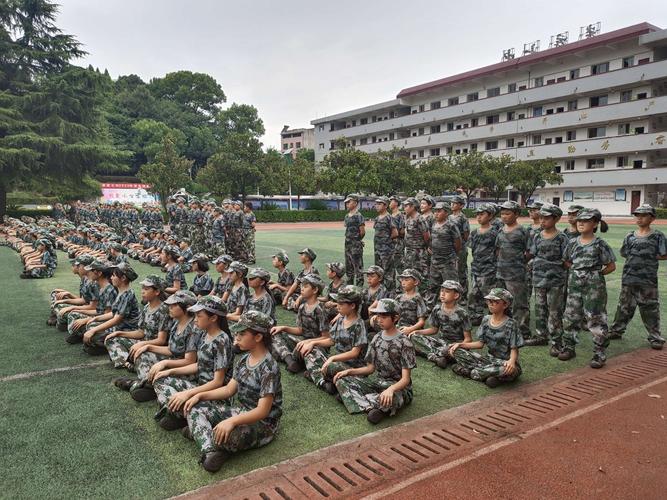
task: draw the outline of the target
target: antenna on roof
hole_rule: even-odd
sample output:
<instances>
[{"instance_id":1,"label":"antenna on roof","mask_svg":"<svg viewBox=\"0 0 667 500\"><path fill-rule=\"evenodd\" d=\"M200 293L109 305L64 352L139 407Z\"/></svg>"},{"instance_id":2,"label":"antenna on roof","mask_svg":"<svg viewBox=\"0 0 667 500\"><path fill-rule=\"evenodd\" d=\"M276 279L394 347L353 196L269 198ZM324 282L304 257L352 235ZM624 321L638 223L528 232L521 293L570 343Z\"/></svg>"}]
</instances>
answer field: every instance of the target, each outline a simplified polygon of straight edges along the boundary
<instances>
[{"instance_id":1,"label":"antenna on roof","mask_svg":"<svg viewBox=\"0 0 667 500\"><path fill-rule=\"evenodd\" d=\"M524 43L524 46L522 55L525 55L534 53L539 52L540 48L540 40L535 40L537 41L526 43Z\"/></svg>"},{"instance_id":2,"label":"antenna on roof","mask_svg":"<svg viewBox=\"0 0 667 500\"><path fill-rule=\"evenodd\" d=\"M569 31L564 32L560 33L551 36L550 41L549 48L553 48L562 46L568 43L569 39Z\"/></svg>"},{"instance_id":3,"label":"antenna on roof","mask_svg":"<svg viewBox=\"0 0 667 500\"><path fill-rule=\"evenodd\" d=\"M502 61L501 59L502 62L511 60L515 58L515 49L513 48L508 48L510 49L503 50Z\"/></svg>"},{"instance_id":4,"label":"antenna on roof","mask_svg":"<svg viewBox=\"0 0 667 500\"><path fill-rule=\"evenodd\" d=\"M601 22L598 22L580 27L579 41L586 38L590 38L600 34L601 30Z\"/></svg>"}]
</instances>

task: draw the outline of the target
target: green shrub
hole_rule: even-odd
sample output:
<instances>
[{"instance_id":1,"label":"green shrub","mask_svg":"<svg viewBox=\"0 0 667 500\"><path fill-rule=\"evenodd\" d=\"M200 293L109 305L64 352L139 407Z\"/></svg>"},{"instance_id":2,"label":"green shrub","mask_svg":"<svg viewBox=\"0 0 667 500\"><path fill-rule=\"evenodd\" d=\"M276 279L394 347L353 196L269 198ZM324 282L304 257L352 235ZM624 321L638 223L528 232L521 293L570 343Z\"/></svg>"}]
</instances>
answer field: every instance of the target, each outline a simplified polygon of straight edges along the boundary
<instances>
[{"instance_id":1,"label":"green shrub","mask_svg":"<svg viewBox=\"0 0 667 500\"><path fill-rule=\"evenodd\" d=\"M327 204L323 200L311 199L313 200L309 200L307 206L306 210L327 210Z\"/></svg>"},{"instance_id":2,"label":"green shrub","mask_svg":"<svg viewBox=\"0 0 667 500\"><path fill-rule=\"evenodd\" d=\"M255 213L258 222L272 223L275 222L313 222L336 221L343 221L347 212L340 210L295 210L291 211L285 210L260 210ZM375 217L375 211L364 210L360 212L367 218L371 218Z\"/></svg>"},{"instance_id":3,"label":"green shrub","mask_svg":"<svg viewBox=\"0 0 667 500\"><path fill-rule=\"evenodd\" d=\"M43 216L48 216L52 215L52 210L39 210L31 209L33 210L23 209L7 209L6 215L10 217L19 218L22 216L28 216L32 217Z\"/></svg>"}]
</instances>

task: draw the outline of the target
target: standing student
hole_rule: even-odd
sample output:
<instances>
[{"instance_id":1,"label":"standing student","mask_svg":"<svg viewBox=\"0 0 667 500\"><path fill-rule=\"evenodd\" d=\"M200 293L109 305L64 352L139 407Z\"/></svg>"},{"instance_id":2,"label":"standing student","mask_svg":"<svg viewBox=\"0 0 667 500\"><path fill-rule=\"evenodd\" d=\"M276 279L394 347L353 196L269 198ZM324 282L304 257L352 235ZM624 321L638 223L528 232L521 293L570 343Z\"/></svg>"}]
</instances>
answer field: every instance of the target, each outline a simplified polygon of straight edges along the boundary
<instances>
[{"instance_id":1,"label":"standing student","mask_svg":"<svg viewBox=\"0 0 667 500\"><path fill-rule=\"evenodd\" d=\"M651 227L651 223L656 219L656 209L646 203L633 211L638 228L625 237L620 252L626 260L623 269L620 295L615 317L609 332L609 339L620 339L625 331L628 323L633 316L638 305L643 323L648 333L648 342L653 349L661 350L666 340L661 336L660 323L660 308L658 286L658 277L659 261L667 259L667 240L663 233Z\"/></svg>"},{"instance_id":2,"label":"standing student","mask_svg":"<svg viewBox=\"0 0 667 500\"><path fill-rule=\"evenodd\" d=\"M315 252L307 247L298 252L303 269L298 273L294 281L284 296L282 304L284 308L295 311L298 310L300 299L300 284L303 277L309 274L314 274L319 275L319 271L315 268L313 263L317 256Z\"/></svg>"},{"instance_id":3,"label":"standing student","mask_svg":"<svg viewBox=\"0 0 667 500\"><path fill-rule=\"evenodd\" d=\"M616 270L614 253L607 243L595 235L599 225L602 232L607 232L608 226L597 209L582 209L577 215L577 229L581 235L569 242L565 259L566 265L569 269L568 286L568 293L563 323L564 332L562 346L558 359L566 361L576 356L575 347L577 343L577 332L581 321L585 318L593 339L593 357L590 363L591 368L601 368L606 362L606 348L609 344L606 306L607 302L607 291L604 276Z\"/></svg>"},{"instance_id":4,"label":"standing student","mask_svg":"<svg viewBox=\"0 0 667 500\"><path fill-rule=\"evenodd\" d=\"M365 235L365 219L358 209L359 197L353 193L347 196L344 202L348 212L345 217L344 221L345 231L345 265L347 282L359 286L363 286L363 250L364 248L363 239Z\"/></svg>"},{"instance_id":5,"label":"standing student","mask_svg":"<svg viewBox=\"0 0 667 500\"><path fill-rule=\"evenodd\" d=\"M397 329L399 305L393 299L381 299L371 312L375 315L382 332L375 336L369 345L365 358L366 366L342 370L334 376L334 382L344 405L351 414L365 412L370 423L377 424L386 416L395 414L398 410L411 402L413 398L411 374L416 365L415 351L409 339Z\"/></svg>"},{"instance_id":6,"label":"standing student","mask_svg":"<svg viewBox=\"0 0 667 500\"><path fill-rule=\"evenodd\" d=\"M475 341L458 343L452 345L449 352L455 359L457 363L452 367L452 371L458 375L484 382L488 387L493 388L501 384L516 380L522 372L519 362L519 348L523 346L523 339L517 324L508 314L511 308L512 296L510 292L501 288L495 288L485 297L490 314L485 316L477 331ZM481 354L474 351L487 347L487 353Z\"/></svg>"},{"instance_id":7,"label":"standing student","mask_svg":"<svg viewBox=\"0 0 667 500\"><path fill-rule=\"evenodd\" d=\"M531 221L527 228L528 230L528 238L529 244L533 239L542 229L540 221L540 210L543 205L543 202L535 200L527 203L528 214ZM532 274L533 267L532 254L526 264L527 274L526 272L527 294L530 300L533 294Z\"/></svg>"},{"instance_id":8,"label":"standing student","mask_svg":"<svg viewBox=\"0 0 667 500\"><path fill-rule=\"evenodd\" d=\"M253 207L252 202L248 201L244 202L243 213L244 251L246 258L246 264L255 264L256 259L255 254L255 243L256 225L257 219L253 211Z\"/></svg>"},{"instance_id":9,"label":"standing student","mask_svg":"<svg viewBox=\"0 0 667 500\"><path fill-rule=\"evenodd\" d=\"M491 224L494 220L496 210L492 204L484 204L476 208L476 217L479 227L471 231L469 242L472 255L471 270L471 278L472 284L469 305L471 325L478 326L488 311L484 297L495 287L496 279L496 241L498 230Z\"/></svg>"},{"instance_id":10,"label":"standing student","mask_svg":"<svg viewBox=\"0 0 667 500\"><path fill-rule=\"evenodd\" d=\"M295 277L291 270L286 267L289 263L289 258L286 252L280 251L272 256L272 264L278 273L278 277L277 281L269 281L269 288L276 303L277 304L282 304L285 295L295 281Z\"/></svg>"},{"instance_id":11,"label":"standing student","mask_svg":"<svg viewBox=\"0 0 667 500\"><path fill-rule=\"evenodd\" d=\"M461 235L457 226L454 221L448 218L450 209L448 204L440 202L435 205L435 217L431 229L430 247L431 259L428 281L428 292L426 299L429 306L433 307L437 302L440 285L446 280L457 281L459 273L458 264L458 259L463 243Z\"/></svg>"},{"instance_id":12,"label":"standing student","mask_svg":"<svg viewBox=\"0 0 667 500\"><path fill-rule=\"evenodd\" d=\"M408 198L403 203L405 214L405 235L404 240L405 250L403 264L403 269L409 268L416 269L423 277L428 272L427 259L428 246L430 239L430 233L427 222L420 215L418 209L418 201L414 198Z\"/></svg>"},{"instance_id":13,"label":"standing student","mask_svg":"<svg viewBox=\"0 0 667 500\"><path fill-rule=\"evenodd\" d=\"M575 238L579 236L579 232L577 228L577 222L576 217L579 212L585 208L580 205L569 205L567 212L567 218L568 226L563 232L570 240Z\"/></svg>"},{"instance_id":14,"label":"standing student","mask_svg":"<svg viewBox=\"0 0 667 500\"><path fill-rule=\"evenodd\" d=\"M452 212L449 218L457 227L461 236L462 244L457 256L458 260L458 280L464 291L461 298L461 305L465 307L468 299L468 276L467 253L467 244L470 234L470 226L467 217L463 211L466 201L464 197L460 195L456 195L451 198L451 208Z\"/></svg>"},{"instance_id":15,"label":"standing student","mask_svg":"<svg viewBox=\"0 0 667 500\"><path fill-rule=\"evenodd\" d=\"M401 200L396 196L391 196L389 206L393 224L397 230L396 237L392 239L394 240L393 263L393 273L386 275L386 278L391 291L395 290L397 286L397 277L403 270L403 263L405 244L404 245L405 231L405 219L404 214L400 211L401 207Z\"/></svg>"},{"instance_id":16,"label":"standing student","mask_svg":"<svg viewBox=\"0 0 667 500\"><path fill-rule=\"evenodd\" d=\"M377 212L377 216L374 222L374 264L384 270L386 280L385 285L392 290L395 286L394 255L395 242L398 237L398 231L393 218L388 212L389 199L383 196L376 199L375 207Z\"/></svg>"}]
</instances>

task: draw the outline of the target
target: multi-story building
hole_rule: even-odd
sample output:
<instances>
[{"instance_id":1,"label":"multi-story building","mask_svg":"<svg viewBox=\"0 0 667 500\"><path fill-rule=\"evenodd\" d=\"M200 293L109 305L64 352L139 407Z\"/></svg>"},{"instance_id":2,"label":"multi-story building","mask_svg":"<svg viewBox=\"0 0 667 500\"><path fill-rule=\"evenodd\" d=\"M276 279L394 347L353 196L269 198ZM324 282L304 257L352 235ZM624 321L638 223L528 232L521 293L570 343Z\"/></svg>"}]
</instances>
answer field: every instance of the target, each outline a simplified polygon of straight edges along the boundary
<instances>
[{"instance_id":1,"label":"multi-story building","mask_svg":"<svg viewBox=\"0 0 667 500\"><path fill-rule=\"evenodd\" d=\"M598 208L608 215L626 215L640 203L667 204L667 32L645 22L511 59L478 69L401 90L393 100L314 120L316 162L335 148L342 137L347 145L370 153L398 147L415 162L472 151L479 151L493 155L508 154L518 160L553 158L563 178L562 184L538 190L533 197L558 204L578 203Z\"/></svg>"},{"instance_id":2,"label":"multi-story building","mask_svg":"<svg viewBox=\"0 0 667 500\"><path fill-rule=\"evenodd\" d=\"M282 154L291 154L294 158L300 149L314 149L314 129L312 128L289 129L289 125L285 125L281 132L281 150Z\"/></svg>"}]
</instances>

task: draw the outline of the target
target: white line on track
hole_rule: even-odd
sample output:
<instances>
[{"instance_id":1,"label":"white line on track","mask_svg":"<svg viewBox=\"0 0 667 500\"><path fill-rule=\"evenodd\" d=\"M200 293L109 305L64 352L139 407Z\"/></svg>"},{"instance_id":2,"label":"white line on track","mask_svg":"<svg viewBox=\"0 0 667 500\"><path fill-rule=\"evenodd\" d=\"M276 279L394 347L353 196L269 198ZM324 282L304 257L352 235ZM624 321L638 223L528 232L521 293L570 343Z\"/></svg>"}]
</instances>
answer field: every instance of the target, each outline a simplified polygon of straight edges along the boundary
<instances>
[{"instance_id":1,"label":"white line on track","mask_svg":"<svg viewBox=\"0 0 667 500\"><path fill-rule=\"evenodd\" d=\"M27 379L35 377L49 375L55 373L90 368L99 366L110 363L107 359L93 362L70 366L37 371L23 373L2 377L0 377L0 382L4 382Z\"/></svg>"}]
</instances>

